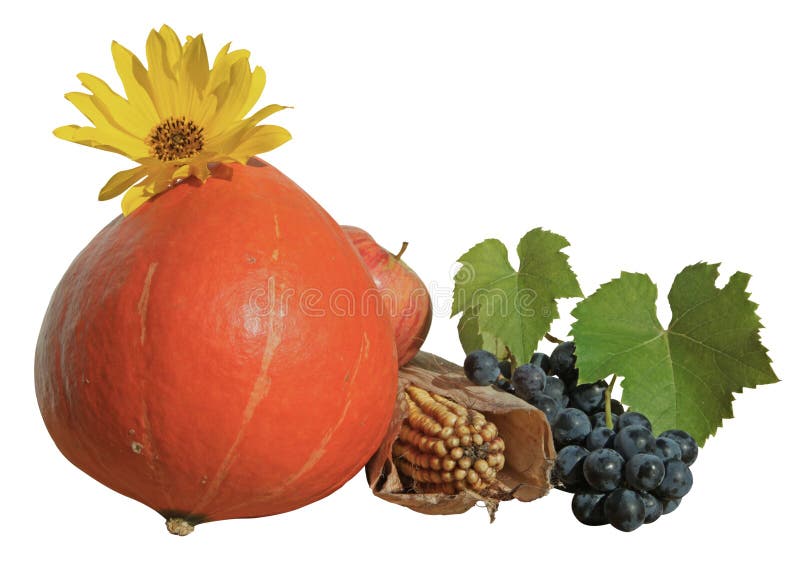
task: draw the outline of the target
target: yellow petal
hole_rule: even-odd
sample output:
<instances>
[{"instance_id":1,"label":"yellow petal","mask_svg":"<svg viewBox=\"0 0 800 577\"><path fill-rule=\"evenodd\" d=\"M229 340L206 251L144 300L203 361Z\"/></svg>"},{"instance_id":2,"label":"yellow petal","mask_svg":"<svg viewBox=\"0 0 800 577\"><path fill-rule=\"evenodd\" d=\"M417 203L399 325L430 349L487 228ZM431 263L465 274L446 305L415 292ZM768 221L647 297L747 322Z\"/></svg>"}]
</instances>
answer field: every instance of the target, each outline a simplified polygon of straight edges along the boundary
<instances>
[{"instance_id":1,"label":"yellow petal","mask_svg":"<svg viewBox=\"0 0 800 577\"><path fill-rule=\"evenodd\" d=\"M137 160L143 156L149 155L149 150L145 144L130 137L124 133L115 130L111 131L93 127L82 127L75 125L61 126L54 130L54 135L68 141L112 152Z\"/></svg>"},{"instance_id":2,"label":"yellow petal","mask_svg":"<svg viewBox=\"0 0 800 577\"><path fill-rule=\"evenodd\" d=\"M217 55L213 64L209 79L209 90L215 90L220 84L229 82L229 78L230 68L237 62L241 60L247 61L250 55L249 51L241 49L231 52L227 52L231 43L227 43L220 51Z\"/></svg>"},{"instance_id":3,"label":"yellow petal","mask_svg":"<svg viewBox=\"0 0 800 577\"><path fill-rule=\"evenodd\" d=\"M228 113L225 118L236 120L243 118L252 108L261 96L266 82L266 75L262 67L256 67L251 73L248 60L244 56L236 59L225 62L225 76L222 75L223 67L216 68L211 72L215 76L209 80L209 91L217 95L220 105L220 109L225 108ZM235 53L243 56L249 53L240 50ZM218 124L224 125L226 121L220 120ZM235 86L236 90L230 88Z\"/></svg>"},{"instance_id":4,"label":"yellow petal","mask_svg":"<svg viewBox=\"0 0 800 577\"><path fill-rule=\"evenodd\" d=\"M99 194L99 201L108 200L122 193L146 176L146 168L142 166L137 167L119 172L112 176L106 184L101 190Z\"/></svg>"},{"instance_id":5,"label":"yellow petal","mask_svg":"<svg viewBox=\"0 0 800 577\"><path fill-rule=\"evenodd\" d=\"M245 139L245 135L259 122L274 113L290 107L275 104L271 104L259 110L250 117L231 126L222 133L212 134L207 141L207 147L210 149L225 152L229 151L241 141Z\"/></svg>"},{"instance_id":6,"label":"yellow petal","mask_svg":"<svg viewBox=\"0 0 800 577\"><path fill-rule=\"evenodd\" d=\"M191 85L200 95L204 91L209 79L208 57L202 35L199 36L186 43L184 56L182 60L182 72L181 76L183 81Z\"/></svg>"},{"instance_id":7,"label":"yellow petal","mask_svg":"<svg viewBox=\"0 0 800 577\"><path fill-rule=\"evenodd\" d=\"M164 38L155 30L151 30L146 41L146 56L151 85L153 88L157 88L163 78L176 80L176 74L175 63L171 61Z\"/></svg>"},{"instance_id":8,"label":"yellow petal","mask_svg":"<svg viewBox=\"0 0 800 577\"><path fill-rule=\"evenodd\" d=\"M207 89L209 93L214 91L221 83L227 82L229 66L228 51L231 43L228 43L218 52L209 75L209 79Z\"/></svg>"},{"instance_id":9,"label":"yellow petal","mask_svg":"<svg viewBox=\"0 0 800 577\"><path fill-rule=\"evenodd\" d=\"M152 29L147 40L146 47L149 81L151 88L151 98L160 118L166 118L174 115L178 108L175 97L178 90L178 81L173 65L169 59L168 49L164 40L156 31Z\"/></svg>"},{"instance_id":10,"label":"yellow petal","mask_svg":"<svg viewBox=\"0 0 800 577\"><path fill-rule=\"evenodd\" d=\"M211 94L204 97L200 103L196 105L192 113L192 117L197 125L204 127L204 131L208 134L211 135L210 125L217 111L217 103L216 96Z\"/></svg>"},{"instance_id":11,"label":"yellow petal","mask_svg":"<svg viewBox=\"0 0 800 577\"><path fill-rule=\"evenodd\" d=\"M93 124L98 128L119 130L110 124L103 111L98 108L91 95L79 92L72 92L65 94L65 98L70 102Z\"/></svg>"},{"instance_id":12,"label":"yellow petal","mask_svg":"<svg viewBox=\"0 0 800 577\"><path fill-rule=\"evenodd\" d=\"M127 97L131 105L146 117L158 117L151 95L152 89L146 70L138 58L127 49L116 42L112 42L112 54L117 72L122 82Z\"/></svg>"},{"instance_id":13,"label":"yellow petal","mask_svg":"<svg viewBox=\"0 0 800 577\"><path fill-rule=\"evenodd\" d=\"M263 91L266 80L266 76L262 67L257 67L250 73L248 58L250 54L248 50L238 50L228 53L229 43L221 49L216 58L209 78L207 91L217 96L217 109L221 111L212 118L207 132L209 136L213 136L229 129L231 125L243 117L255 104ZM239 90L231 90L232 85Z\"/></svg>"},{"instance_id":14,"label":"yellow petal","mask_svg":"<svg viewBox=\"0 0 800 577\"><path fill-rule=\"evenodd\" d=\"M247 67L249 71L249 52L245 50L236 50L232 52L218 55L209 79L209 90L216 91L221 85L231 85L231 69L236 65L241 62L247 63Z\"/></svg>"},{"instance_id":15,"label":"yellow petal","mask_svg":"<svg viewBox=\"0 0 800 577\"><path fill-rule=\"evenodd\" d=\"M223 68L242 58L249 59L250 53L248 50L242 49L238 49L230 53L229 50L231 43L229 42L219 51L214 63L213 68ZM226 65L226 60L229 63Z\"/></svg>"},{"instance_id":16,"label":"yellow petal","mask_svg":"<svg viewBox=\"0 0 800 577\"><path fill-rule=\"evenodd\" d=\"M176 179L174 175L176 167L168 164L162 164L161 170L151 175L150 181L145 184L144 190L151 195L159 194L168 189Z\"/></svg>"},{"instance_id":17,"label":"yellow petal","mask_svg":"<svg viewBox=\"0 0 800 577\"><path fill-rule=\"evenodd\" d=\"M209 128L209 133L214 134L223 130L235 122L241 119L239 113L248 97L250 85L250 74L249 65L246 60L239 60L233 64L229 72L229 81L219 86L215 92L218 103L218 111Z\"/></svg>"},{"instance_id":18,"label":"yellow petal","mask_svg":"<svg viewBox=\"0 0 800 577\"><path fill-rule=\"evenodd\" d=\"M144 181L130 188L123 198L122 203L123 214L127 216L146 201L167 189L172 184L172 172L175 167L164 163L160 163L156 162L148 163L152 170Z\"/></svg>"},{"instance_id":19,"label":"yellow petal","mask_svg":"<svg viewBox=\"0 0 800 577\"><path fill-rule=\"evenodd\" d=\"M291 134L285 129L279 126L269 125L260 125L255 127L243 138L241 142L232 149L229 154L240 162L246 162L251 156L271 150L283 144L291 139Z\"/></svg>"},{"instance_id":20,"label":"yellow petal","mask_svg":"<svg viewBox=\"0 0 800 577\"><path fill-rule=\"evenodd\" d=\"M182 56L183 51L180 40L174 30L163 24L158 33L162 38L166 52L167 60L172 70L176 70Z\"/></svg>"},{"instance_id":21,"label":"yellow petal","mask_svg":"<svg viewBox=\"0 0 800 577\"><path fill-rule=\"evenodd\" d=\"M172 174L172 178L177 180L180 179L184 179L189 177L191 173L191 169L189 163L181 166L174 170Z\"/></svg>"},{"instance_id":22,"label":"yellow petal","mask_svg":"<svg viewBox=\"0 0 800 577\"><path fill-rule=\"evenodd\" d=\"M102 111L108 122L136 137L144 139L152 128L158 121L158 117L142 117L138 110L132 107L129 102L110 88L104 81L90 74L80 73L78 77L86 88L92 92L94 96L93 101L97 108Z\"/></svg>"},{"instance_id":23,"label":"yellow petal","mask_svg":"<svg viewBox=\"0 0 800 577\"><path fill-rule=\"evenodd\" d=\"M140 184L131 188L126 192L121 204L123 213L126 217L142 204L152 197L152 195L144 191L145 186Z\"/></svg>"},{"instance_id":24,"label":"yellow petal","mask_svg":"<svg viewBox=\"0 0 800 577\"><path fill-rule=\"evenodd\" d=\"M242 118L252 109L262 94L266 81L266 75L264 70L259 65L252 72L248 96L239 112L239 117Z\"/></svg>"},{"instance_id":25,"label":"yellow petal","mask_svg":"<svg viewBox=\"0 0 800 577\"><path fill-rule=\"evenodd\" d=\"M288 108L293 108L290 106L286 106L274 104L271 104L260 109L252 115L246 119L248 123L252 124L256 124L269 116L274 113Z\"/></svg>"},{"instance_id":26,"label":"yellow petal","mask_svg":"<svg viewBox=\"0 0 800 577\"><path fill-rule=\"evenodd\" d=\"M141 136L141 128L127 118L119 117L121 110L115 111L107 106L105 101L96 96L78 92L65 93L65 98L80 110L96 127L102 131L110 133L118 132L120 136L133 145L144 146L143 141L146 137Z\"/></svg>"},{"instance_id":27,"label":"yellow petal","mask_svg":"<svg viewBox=\"0 0 800 577\"><path fill-rule=\"evenodd\" d=\"M203 162L199 163L191 163L191 175L197 178L202 182L205 182L209 177L211 173L207 162Z\"/></svg>"}]
</instances>

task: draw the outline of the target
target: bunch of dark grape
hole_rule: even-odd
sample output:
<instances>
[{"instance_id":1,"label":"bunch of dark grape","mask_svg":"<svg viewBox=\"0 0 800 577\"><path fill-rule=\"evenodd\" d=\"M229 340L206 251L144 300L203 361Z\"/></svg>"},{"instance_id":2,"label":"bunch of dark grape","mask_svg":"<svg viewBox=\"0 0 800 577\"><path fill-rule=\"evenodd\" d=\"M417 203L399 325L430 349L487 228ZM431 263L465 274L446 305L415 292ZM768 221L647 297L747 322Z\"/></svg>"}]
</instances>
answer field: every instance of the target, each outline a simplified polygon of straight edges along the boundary
<instances>
[{"instance_id":1,"label":"bunch of dark grape","mask_svg":"<svg viewBox=\"0 0 800 577\"><path fill-rule=\"evenodd\" d=\"M697 457L698 445L687 432L675 429L662 432L658 437L653 436L651 422L641 413L626 410L615 398L610 400L610 414L606 415L606 381L579 384L574 341L559 343L549 355L536 351L528 363L517 366L513 373L509 361L499 361L495 355L483 349L468 354L464 363L465 375L475 384L493 386L523 399L544 412L550 424L557 455L552 474L553 487L573 493L572 508L574 516L585 525L610 525L622 531L631 531L676 509L694 482L689 467Z\"/></svg>"}]
</instances>

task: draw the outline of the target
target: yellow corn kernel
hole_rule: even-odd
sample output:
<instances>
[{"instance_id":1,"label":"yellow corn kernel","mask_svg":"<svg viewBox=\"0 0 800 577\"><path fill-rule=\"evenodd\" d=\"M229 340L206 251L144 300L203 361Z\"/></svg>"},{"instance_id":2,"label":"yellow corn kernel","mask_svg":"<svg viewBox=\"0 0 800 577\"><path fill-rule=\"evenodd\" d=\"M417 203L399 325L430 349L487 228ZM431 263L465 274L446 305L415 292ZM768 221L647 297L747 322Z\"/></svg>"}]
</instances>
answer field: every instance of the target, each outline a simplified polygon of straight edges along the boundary
<instances>
[{"instance_id":1,"label":"yellow corn kernel","mask_svg":"<svg viewBox=\"0 0 800 577\"><path fill-rule=\"evenodd\" d=\"M424 413L420 407L407 394L406 399L409 407L408 421L414 429L424 432L426 435L435 436L441 432L442 426L436 420Z\"/></svg>"},{"instance_id":2,"label":"yellow corn kernel","mask_svg":"<svg viewBox=\"0 0 800 577\"><path fill-rule=\"evenodd\" d=\"M418 387L411 386L407 388L406 392L421 409L427 414L433 417L443 427L454 427L458 416L454 413L445 405L439 402L426 391Z\"/></svg>"},{"instance_id":3,"label":"yellow corn kernel","mask_svg":"<svg viewBox=\"0 0 800 577\"><path fill-rule=\"evenodd\" d=\"M489 445L489 450L493 452L497 452L501 453L505 450L505 446L504 441L499 437L494 438Z\"/></svg>"},{"instance_id":4,"label":"yellow corn kernel","mask_svg":"<svg viewBox=\"0 0 800 577\"><path fill-rule=\"evenodd\" d=\"M488 423L481 429L480 434L482 437L484 442L491 442L497 437L498 433L497 426L493 423Z\"/></svg>"}]
</instances>

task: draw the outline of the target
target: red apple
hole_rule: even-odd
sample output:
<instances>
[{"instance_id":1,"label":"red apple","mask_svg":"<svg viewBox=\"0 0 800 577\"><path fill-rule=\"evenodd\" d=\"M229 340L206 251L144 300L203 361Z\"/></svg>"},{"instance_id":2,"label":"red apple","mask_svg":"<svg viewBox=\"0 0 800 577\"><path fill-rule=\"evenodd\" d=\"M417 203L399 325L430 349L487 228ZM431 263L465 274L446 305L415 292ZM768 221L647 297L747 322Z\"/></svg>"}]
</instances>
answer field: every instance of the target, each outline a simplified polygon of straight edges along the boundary
<instances>
[{"instance_id":1,"label":"red apple","mask_svg":"<svg viewBox=\"0 0 800 577\"><path fill-rule=\"evenodd\" d=\"M395 333L395 340L399 366L402 366L412 359L420 349L429 331L432 320L432 304L428 290L420 278L401 258L407 246L405 242L397 254L393 254L378 244L369 233L357 227L345 225L341 227L353 244L370 273L378 290L375 296L375 305L384 307L390 316Z\"/></svg>"}]
</instances>

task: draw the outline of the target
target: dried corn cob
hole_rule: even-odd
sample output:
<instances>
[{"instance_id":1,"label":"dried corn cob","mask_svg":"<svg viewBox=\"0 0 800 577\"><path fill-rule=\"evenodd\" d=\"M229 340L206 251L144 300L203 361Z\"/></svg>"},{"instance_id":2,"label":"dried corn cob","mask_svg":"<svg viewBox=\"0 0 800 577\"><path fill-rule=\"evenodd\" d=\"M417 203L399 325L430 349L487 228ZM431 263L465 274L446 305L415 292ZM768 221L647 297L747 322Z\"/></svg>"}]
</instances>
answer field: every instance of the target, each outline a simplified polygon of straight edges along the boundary
<instances>
[{"instance_id":1,"label":"dried corn cob","mask_svg":"<svg viewBox=\"0 0 800 577\"><path fill-rule=\"evenodd\" d=\"M483 414L463 406L445 397L410 384L405 391L408 413L397 439L392 447L392 454L398 470L408 481L410 488L416 492L454 494L468 490L479 492L486 490L495 482L496 476L505 464L504 442L498 435L497 426L487 420Z\"/></svg>"}]
</instances>

